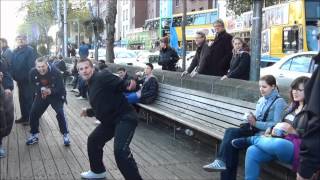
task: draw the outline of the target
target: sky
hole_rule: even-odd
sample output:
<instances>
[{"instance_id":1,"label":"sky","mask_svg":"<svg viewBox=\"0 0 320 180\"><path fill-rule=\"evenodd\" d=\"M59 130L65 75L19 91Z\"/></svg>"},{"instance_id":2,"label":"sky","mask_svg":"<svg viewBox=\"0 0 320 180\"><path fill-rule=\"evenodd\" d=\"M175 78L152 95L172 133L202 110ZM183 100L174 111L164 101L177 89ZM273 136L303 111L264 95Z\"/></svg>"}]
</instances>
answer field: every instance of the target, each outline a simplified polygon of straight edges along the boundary
<instances>
[{"instance_id":1,"label":"sky","mask_svg":"<svg viewBox=\"0 0 320 180\"><path fill-rule=\"evenodd\" d=\"M14 42L15 37L18 35L16 31L17 31L18 26L23 23L23 19L24 17L23 13L19 12L18 14L18 10L21 6L21 4L25 1L23 0L0 0L1 14L1 24L0 37L7 39L9 47L13 48L15 46Z\"/></svg>"}]
</instances>

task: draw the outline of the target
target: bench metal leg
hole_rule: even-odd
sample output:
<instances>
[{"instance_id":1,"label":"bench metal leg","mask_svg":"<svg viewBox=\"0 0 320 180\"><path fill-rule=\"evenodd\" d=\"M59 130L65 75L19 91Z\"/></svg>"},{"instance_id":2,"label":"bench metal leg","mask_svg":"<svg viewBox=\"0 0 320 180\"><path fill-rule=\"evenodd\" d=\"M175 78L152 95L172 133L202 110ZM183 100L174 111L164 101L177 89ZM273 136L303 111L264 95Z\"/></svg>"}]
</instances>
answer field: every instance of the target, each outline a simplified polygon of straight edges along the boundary
<instances>
[{"instance_id":1,"label":"bench metal leg","mask_svg":"<svg viewBox=\"0 0 320 180\"><path fill-rule=\"evenodd\" d=\"M147 125L149 125L149 113L147 111L146 114Z\"/></svg>"},{"instance_id":2,"label":"bench metal leg","mask_svg":"<svg viewBox=\"0 0 320 180\"><path fill-rule=\"evenodd\" d=\"M176 138L176 124L174 120L173 125L173 134L175 140Z\"/></svg>"},{"instance_id":3,"label":"bench metal leg","mask_svg":"<svg viewBox=\"0 0 320 180\"><path fill-rule=\"evenodd\" d=\"M215 148L215 157L217 157L219 150L220 143L217 141Z\"/></svg>"}]
</instances>

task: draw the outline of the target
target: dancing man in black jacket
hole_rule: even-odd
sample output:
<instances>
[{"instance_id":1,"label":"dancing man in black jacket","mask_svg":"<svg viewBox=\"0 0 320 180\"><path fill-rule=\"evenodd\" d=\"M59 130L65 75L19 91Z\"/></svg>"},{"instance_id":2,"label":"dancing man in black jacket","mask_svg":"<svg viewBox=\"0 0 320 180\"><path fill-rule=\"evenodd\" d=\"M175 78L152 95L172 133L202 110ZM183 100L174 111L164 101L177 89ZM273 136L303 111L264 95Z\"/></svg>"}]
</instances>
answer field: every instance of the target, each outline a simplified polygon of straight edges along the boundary
<instances>
[{"instance_id":1,"label":"dancing man in black jacket","mask_svg":"<svg viewBox=\"0 0 320 180\"><path fill-rule=\"evenodd\" d=\"M114 154L117 165L125 179L136 180L140 180L141 178L136 163L130 150L129 146L134 134L138 118L132 106L127 101L123 93L127 89L129 89L132 82L126 83L119 78L108 71L94 72L94 68L92 62L87 59L81 59L78 63L78 70L81 77L87 82L89 89L89 101L92 108L83 109L80 116L87 116L91 117L94 116L101 122L92 133L88 136L87 147L90 165L90 170L86 172L81 173L82 178L90 179L105 178L106 176L106 170L103 161L103 148L106 143L114 137Z\"/></svg>"}]
</instances>

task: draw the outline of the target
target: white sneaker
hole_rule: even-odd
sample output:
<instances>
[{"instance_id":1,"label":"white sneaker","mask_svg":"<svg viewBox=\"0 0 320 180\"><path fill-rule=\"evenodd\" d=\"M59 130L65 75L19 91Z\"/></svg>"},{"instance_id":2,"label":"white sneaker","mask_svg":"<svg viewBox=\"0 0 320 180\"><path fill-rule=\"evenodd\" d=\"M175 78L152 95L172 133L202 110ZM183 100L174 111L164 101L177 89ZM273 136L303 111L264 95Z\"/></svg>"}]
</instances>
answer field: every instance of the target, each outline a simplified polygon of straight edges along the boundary
<instances>
[{"instance_id":1,"label":"white sneaker","mask_svg":"<svg viewBox=\"0 0 320 180\"><path fill-rule=\"evenodd\" d=\"M101 173L97 174L93 172L90 170L89 171L83 172L81 173L81 177L85 179L99 179L106 178L106 174L107 176L106 172Z\"/></svg>"},{"instance_id":2,"label":"white sneaker","mask_svg":"<svg viewBox=\"0 0 320 180\"><path fill-rule=\"evenodd\" d=\"M69 91L79 93L79 90L77 89L72 89Z\"/></svg>"},{"instance_id":3,"label":"white sneaker","mask_svg":"<svg viewBox=\"0 0 320 180\"><path fill-rule=\"evenodd\" d=\"M4 148L0 145L0 158L2 158L6 156L6 153Z\"/></svg>"},{"instance_id":4,"label":"white sneaker","mask_svg":"<svg viewBox=\"0 0 320 180\"><path fill-rule=\"evenodd\" d=\"M77 97L76 99L80 100L84 100L87 99L81 96Z\"/></svg>"}]
</instances>

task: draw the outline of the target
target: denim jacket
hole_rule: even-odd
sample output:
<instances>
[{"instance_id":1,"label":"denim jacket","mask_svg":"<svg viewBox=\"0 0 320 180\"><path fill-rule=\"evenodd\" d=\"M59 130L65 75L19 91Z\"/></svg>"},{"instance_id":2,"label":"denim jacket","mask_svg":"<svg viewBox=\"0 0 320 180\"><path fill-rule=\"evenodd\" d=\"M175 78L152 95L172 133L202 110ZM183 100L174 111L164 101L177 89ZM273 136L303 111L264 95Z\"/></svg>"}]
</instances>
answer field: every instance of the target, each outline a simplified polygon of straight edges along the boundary
<instances>
[{"instance_id":1,"label":"denim jacket","mask_svg":"<svg viewBox=\"0 0 320 180\"><path fill-rule=\"evenodd\" d=\"M277 90L273 90L270 95L263 97L260 98L257 103L256 108L256 123L255 127L261 130L265 130L269 127L274 126L274 125L282 120L282 114L285 109L286 109L287 105L287 104L283 98L281 98ZM280 97L273 103L269 110L269 112L265 122L262 122L264 115L268 108L276 97Z\"/></svg>"}]
</instances>

